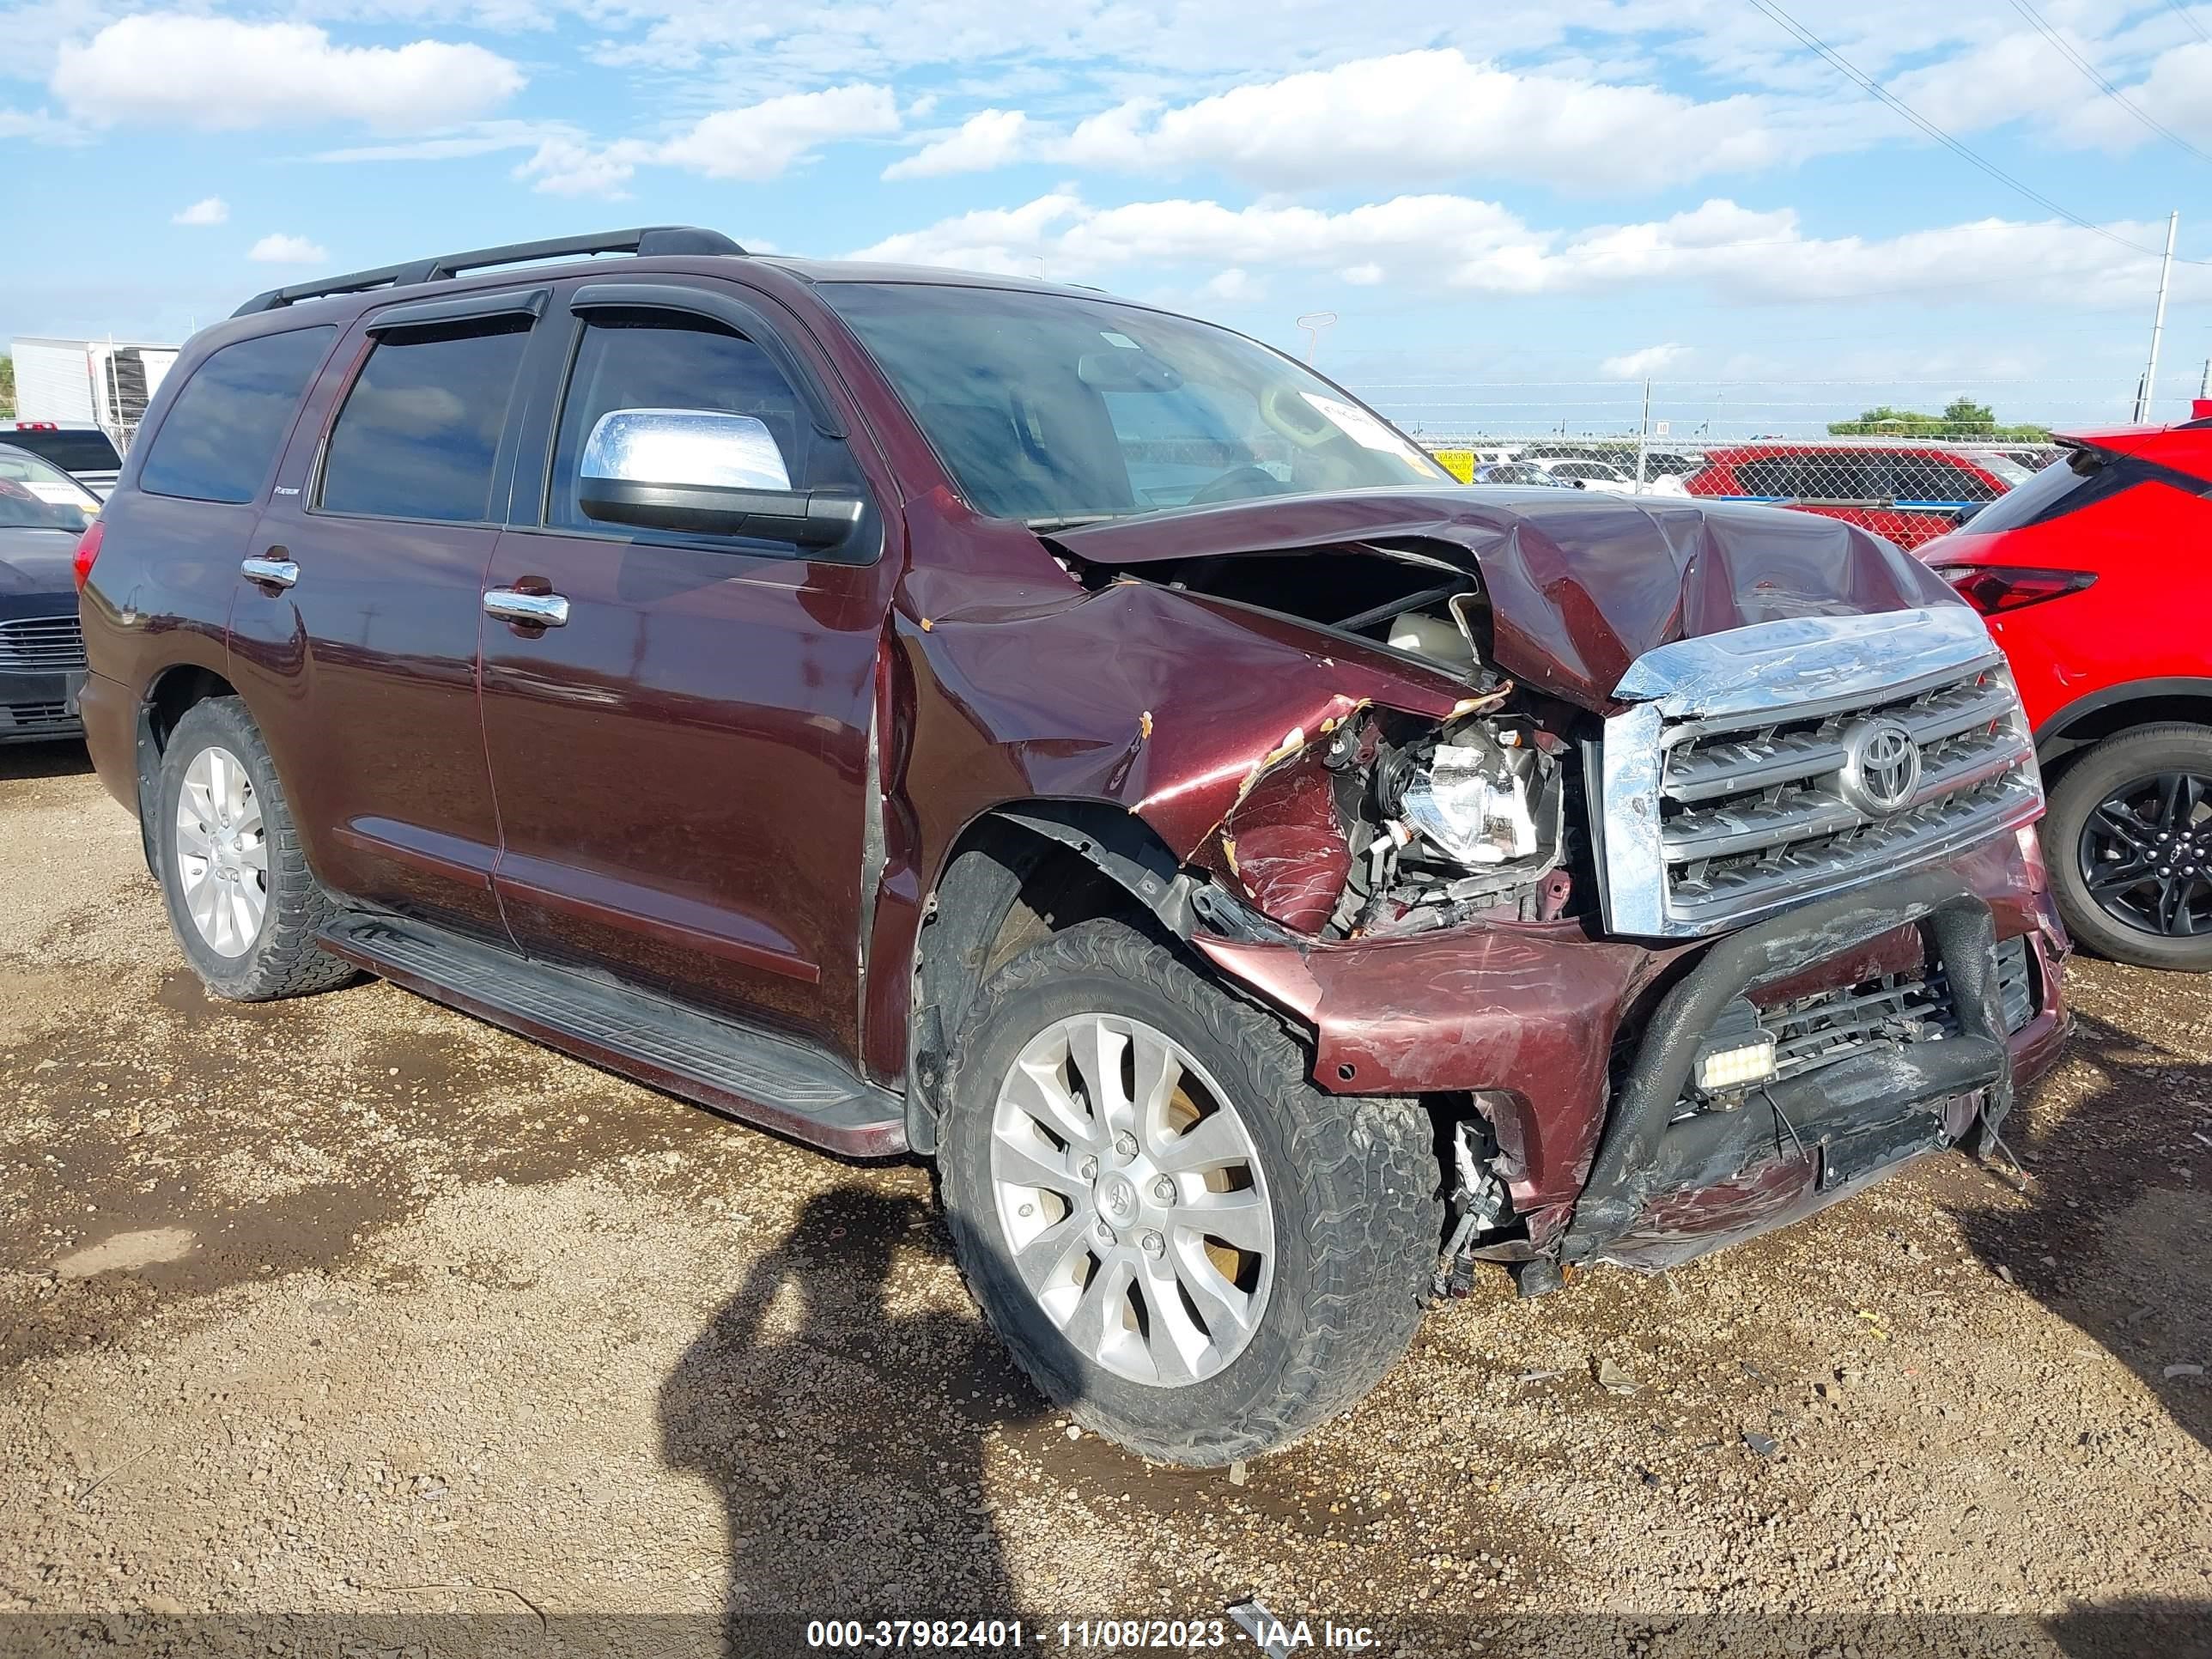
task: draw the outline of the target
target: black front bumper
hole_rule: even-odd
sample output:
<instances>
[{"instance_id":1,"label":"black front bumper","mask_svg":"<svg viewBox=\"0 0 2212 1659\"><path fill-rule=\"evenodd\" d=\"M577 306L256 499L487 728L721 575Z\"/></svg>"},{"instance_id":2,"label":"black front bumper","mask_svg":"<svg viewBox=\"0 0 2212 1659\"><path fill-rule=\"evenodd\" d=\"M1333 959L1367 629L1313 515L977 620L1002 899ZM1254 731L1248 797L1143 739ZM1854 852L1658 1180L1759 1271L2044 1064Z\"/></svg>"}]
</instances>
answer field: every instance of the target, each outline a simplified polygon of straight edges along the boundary
<instances>
[{"instance_id":1,"label":"black front bumper","mask_svg":"<svg viewBox=\"0 0 2212 1659\"><path fill-rule=\"evenodd\" d=\"M77 699L87 678L83 670L27 672L0 670L0 744L41 741L82 737L83 730Z\"/></svg>"},{"instance_id":2,"label":"black front bumper","mask_svg":"<svg viewBox=\"0 0 2212 1659\"><path fill-rule=\"evenodd\" d=\"M1559 1250L1565 1261L1590 1261L1630 1232L1656 1196L1724 1184L1761 1160L1792 1158L1815 1164L1818 1193L1832 1194L1915 1154L1950 1145L1949 1105L1961 1096L1980 1096L1977 1136L1993 1136L2011 1106L2012 1066L1991 908L1948 869L1903 877L1790 912L1721 941L1667 994L1645 1032ZM1807 1074L1754 1088L1737 1110L1680 1114L1698 1048L1730 1002L1909 926L1919 928L1930 962L1948 981L1954 1036L1877 1048Z\"/></svg>"}]
</instances>

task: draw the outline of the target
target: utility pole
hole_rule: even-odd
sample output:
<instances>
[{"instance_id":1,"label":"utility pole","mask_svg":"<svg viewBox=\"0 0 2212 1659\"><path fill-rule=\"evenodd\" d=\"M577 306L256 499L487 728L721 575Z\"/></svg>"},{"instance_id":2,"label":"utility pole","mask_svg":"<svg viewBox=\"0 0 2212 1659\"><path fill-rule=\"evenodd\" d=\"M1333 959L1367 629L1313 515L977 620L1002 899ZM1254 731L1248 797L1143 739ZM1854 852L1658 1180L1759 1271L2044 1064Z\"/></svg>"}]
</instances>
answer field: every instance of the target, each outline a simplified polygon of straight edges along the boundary
<instances>
[{"instance_id":1,"label":"utility pole","mask_svg":"<svg viewBox=\"0 0 2212 1659\"><path fill-rule=\"evenodd\" d=\"M1644 381L1642 416L1638 438L1637 470L1635 482L1637 495L1644 493L1645 483L1649 440L1650 433L1650 412L1651 380L1647 376Z\"/></svg>"},{"instance_id":2,"label":"utility pole","mask_svg":"<svg viewBox=\"0 0 2212 1659\"><path fill-rule=\"evenodd\" d=\"M2140 425L2151 420L2150 408L2154 398L2159 353L2165 322L2167 294L2173 257L2179 215L2177 210L2170 213L2168 230L2161 266L2149 356L2133 419Z\"/></svg>"}]
</instances>

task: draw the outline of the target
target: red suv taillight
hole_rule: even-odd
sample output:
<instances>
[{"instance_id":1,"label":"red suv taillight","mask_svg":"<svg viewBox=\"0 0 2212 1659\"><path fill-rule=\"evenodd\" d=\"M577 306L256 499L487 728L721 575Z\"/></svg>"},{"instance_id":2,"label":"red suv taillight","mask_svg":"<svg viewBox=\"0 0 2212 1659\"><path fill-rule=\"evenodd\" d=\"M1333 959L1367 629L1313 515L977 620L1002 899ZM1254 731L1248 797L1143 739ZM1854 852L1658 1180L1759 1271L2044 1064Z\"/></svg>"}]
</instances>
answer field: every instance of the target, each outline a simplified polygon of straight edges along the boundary
<instances>
[{"instance_id":1,"label":"red suv taillight","mask_svg":"<svg viewBox=\"0 0 2212 1659\"><path fill-rule=\"evenodd\" d=\"M1990 617L2084 590L2096 580L2094 573L2002 566L1953 565L1936 568L1936 572L1980 613Z\"/></svg>"},{"instance_id":2,"label":"red suv taillight","mask_svg":"<svg viewBox=\"0 0 2212 1659\"><path fill-rule=\"evenodd\" d=\"M82 592L100 551L104 533L104 522L96 517L82 534L74 551L72 567L76 588Z\"/></svg>"}]
</instances>

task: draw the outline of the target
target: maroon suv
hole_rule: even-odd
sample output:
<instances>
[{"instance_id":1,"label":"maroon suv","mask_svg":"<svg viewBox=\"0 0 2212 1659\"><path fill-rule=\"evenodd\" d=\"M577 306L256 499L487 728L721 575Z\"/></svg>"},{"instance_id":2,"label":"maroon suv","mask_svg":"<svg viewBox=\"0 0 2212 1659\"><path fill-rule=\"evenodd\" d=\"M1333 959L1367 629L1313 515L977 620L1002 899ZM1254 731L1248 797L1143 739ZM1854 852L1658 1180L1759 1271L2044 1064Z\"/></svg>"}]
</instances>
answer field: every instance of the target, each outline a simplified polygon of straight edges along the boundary
<instances>
[{"instance_id":1,"label":"maroon suv","mask_svg":"<svg viewBox=\"0 0 2212 1659\"><path fill-rule=\"evenodd\" d=\"M78 560L92 675L81 702L101 777L137 816L184 953L216 993L252 1000L328 989L362 969L741 1119L847 1156L933 1156L961 1261L984 1312L1042 1389L1089 1425L1153 1456L1206 1463L1267 1449L1358 1400L1403 1351L1424 1297L1501 1260L1535 1293L1575 1263L1668 1264L1814 1211L1927 1152L1992 1145L2016 1087L2055 1053L2064 944L2028 831L2043 799L2014 690L1979 618L1923 565L1852 526L1753 506L1457 485L1389 423L1294 361L1223 329L1085 292L929 270L750 257L717 234L673 228L455 255L264 295L185 348Z\"/></svg>"}]
</instances>

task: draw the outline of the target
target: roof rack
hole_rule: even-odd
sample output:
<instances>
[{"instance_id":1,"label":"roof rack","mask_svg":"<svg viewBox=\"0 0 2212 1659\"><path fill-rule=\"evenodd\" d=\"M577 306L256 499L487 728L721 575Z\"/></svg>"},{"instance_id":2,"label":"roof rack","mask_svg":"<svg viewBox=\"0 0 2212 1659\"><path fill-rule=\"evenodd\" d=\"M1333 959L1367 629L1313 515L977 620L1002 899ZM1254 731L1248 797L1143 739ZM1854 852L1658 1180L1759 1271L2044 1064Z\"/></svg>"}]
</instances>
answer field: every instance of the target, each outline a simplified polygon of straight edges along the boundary
<instances>
[{"instance_id":1,"label":"roof rack","mask_svg":"<svg viewBox=\"0 0 2212 1659\"><path fill-rule=\"evenodd\" d=\"M307 299L447 280L467 270L565 257L618 252L647 255L744 255L747 250L719 231L695 227L660 226L545 240L467 251L272 289L255 296L232 314L240 317L281 308Z\"/></svg>"}]
</instances>

